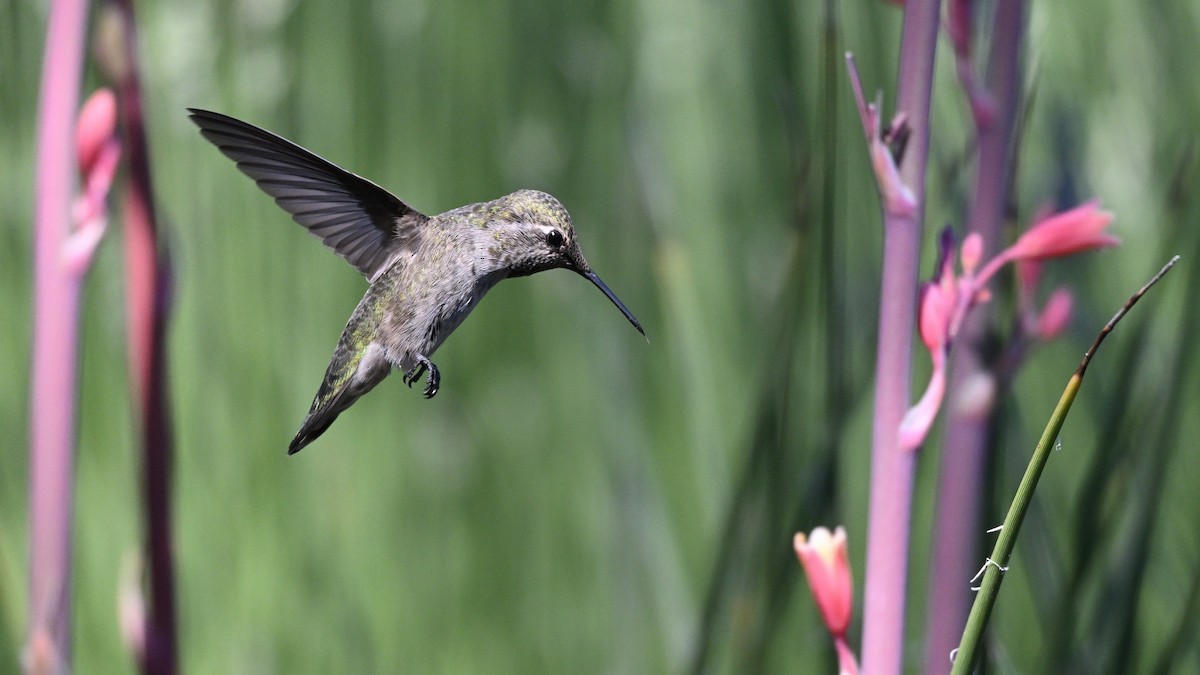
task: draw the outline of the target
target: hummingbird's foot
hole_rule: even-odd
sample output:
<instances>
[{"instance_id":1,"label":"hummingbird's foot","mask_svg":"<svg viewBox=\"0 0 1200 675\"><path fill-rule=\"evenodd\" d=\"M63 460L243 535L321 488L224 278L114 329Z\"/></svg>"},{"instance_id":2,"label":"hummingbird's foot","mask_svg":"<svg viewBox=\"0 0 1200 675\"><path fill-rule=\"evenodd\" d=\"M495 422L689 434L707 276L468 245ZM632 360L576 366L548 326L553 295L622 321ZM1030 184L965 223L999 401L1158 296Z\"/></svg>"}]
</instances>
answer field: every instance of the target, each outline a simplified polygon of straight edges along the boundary
<instances>
[{"instance_id":1,"label":"hummingbird's foot","mask_svg":"<svg viewBox=\"0 0 1200 675\"><path fill-rule=\"evenodd\" d=\"M403 378L403 382L411 388L412 384L419 379L426 371L426 367L423 363L419 363L412 371L404 373Z\"/></svg>"},{"instance_id":2,"label":"hummingbird's foot","mask_svg":"<svg viewBox=\"0 0 1200 675\"><path fill-rule=\"evenodd\" d=\"M428 377L423 393L425 398L431 398L437 393L440 382L440 374L437 368L428 358L419 354L414 357L418 364L411 372L404 375L403 381L410 387L428 370Z\"/></svg>"}]
</instances>

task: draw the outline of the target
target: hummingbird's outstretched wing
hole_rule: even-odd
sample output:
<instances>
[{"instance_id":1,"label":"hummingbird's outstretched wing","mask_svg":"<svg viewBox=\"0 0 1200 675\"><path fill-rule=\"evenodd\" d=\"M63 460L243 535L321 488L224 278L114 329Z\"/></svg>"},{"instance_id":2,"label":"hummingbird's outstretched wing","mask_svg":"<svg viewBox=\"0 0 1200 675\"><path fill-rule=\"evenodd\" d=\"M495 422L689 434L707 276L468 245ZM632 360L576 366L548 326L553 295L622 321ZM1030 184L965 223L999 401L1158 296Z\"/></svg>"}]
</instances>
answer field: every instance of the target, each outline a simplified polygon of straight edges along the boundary
<instances>
[{"instance_id":1,"label":"hummingbird's outstretched wing","mask_svg":"<svg viewBox=\"0 0 1200 675\"><path fill-rule=\"evenodd\" d=\"M189 108L190 118L200 127L202 135L236 163L239 169L251 178L301 225L306 228L371 280L399 253L416 248L423 224L430 219L371 181L349 172L281 137L258 127L219 113Z\"/></svg>"}]
</instances>

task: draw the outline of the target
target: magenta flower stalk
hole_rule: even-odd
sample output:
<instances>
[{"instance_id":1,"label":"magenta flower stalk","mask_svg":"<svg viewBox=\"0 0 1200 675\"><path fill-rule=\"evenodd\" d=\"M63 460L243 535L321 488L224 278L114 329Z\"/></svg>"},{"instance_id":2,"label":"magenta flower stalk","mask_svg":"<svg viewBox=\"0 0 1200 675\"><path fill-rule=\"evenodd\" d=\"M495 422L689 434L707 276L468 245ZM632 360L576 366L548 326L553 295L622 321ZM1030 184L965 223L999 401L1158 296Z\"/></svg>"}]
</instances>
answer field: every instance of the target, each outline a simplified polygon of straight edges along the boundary
<instances>
[{"instance_id":1,"label":"magenta flower stalk","mask_svg":"<svg viewBox=\"0 0 1200 675\"><path fill-rule=\"evenodd\" d=\"M118 0L108 17L121 39L111 41L101 53L101 63L118 88L123 129L128 147L129 178L122 189L126 262L128 351L134 408L139 417L143 455L143 499L150 598L148 603L127 601L125 605L146 608L133 614L142 620L140 635L136 626L129 626L127 639L144 673L175 673L178 669L173 547L170 514L170 462L173 448L167 390L165 335L170 299L169 259L160 248L139 77L136 29L131 1Z\"/></svg>"},{"instance_id":2,"label":"magenta flower stalk","mask_svg":"<svg viewBox=\"0 0 1200 675\"><path fill-rule=\"evenodd\" d=\"M916 313L916 294L922 230L929 131L929 111L940 8L939 0L909 0L904 7L904 22L896 105L905 131L900 142L903 151L893 153L899 181L912 201L911 208L896 209L883 202L884 245L874 407L866 572L864 590L863 672L878 674L899 673L902 667L910 519L916 454L899 449L899 426L909 406L912 338ZM871 152L878 180L881 176L878 154ZM897 194L881 183L881 195ZM874 149L875 140L869 137L868 144ZM864 114L864 128L871 125Z\"/></svg>"},{"instance_id":3,"label":"magenta flower stalk","mask_svg":"<svg viewBox=\"0 0 1200 675\"><path fill-rule=\"evenodd\" d=\"M50 7L39 110L35 220L35 292L30 434L30 565L29 630L25 652L25 668L31 672L64 672L70 664L70 575L76 419L79 298L82 281L98 236L90 246L76 245L69 265L64 256L75 234L72 225L73 180L72 141L80 87L87 7L85 0L55 0ZM86 230L95 233L97 220Z\"/></svg>"},{"instance_id":4,"label":"magenta flower stalk","mask_svg":"<svg viewBox=\"0 0 1200 675\"><path fill-rule=\"evenodd\" d=\"M926 672L942 672L949 666L948 654L958 643L972 597L967 583L956 583L978 566L980 501L992 400L983 402L987 410L980 410L980 389L994 388L994 380L976 350L986 331L986 318L976 315L967 320L950 364L949 407L939 470L932 540L931 579L947 580L930 586L926 612L925 653ZM949 20L960 80L975 118L978 159L966 230L980 236L982 255L991 256L999 247L1012 163L1013 137L1020 98L1021 51L1024 29L1024 0L997 2L991 25L991 46L984 94L973 74L971 60L972 9L968 0L952 0Z\"/></svg>"},{"instance_id":5,"label":"magenta flower stalk","mask_svg":"<svg viewBox=\"0 0 1200 675\"><path fill-rule=\"evenodd\" d=\"M902 446L914 450L922 443L940 407L946 388L946 365L949 346L977 325L967 318L973 306L989 299L988 281L1007 262L1017 262L1024 333L1040 339L1051 339L1062 331L1072 311L1072 295L1061 289L1053 294L1040 313L1033 308L1032 293L1041 259L1115 245L1118 241L1105 230L1113 217L1091 202L1065 212L1044 218L1035 224L1012 246L1002 251L978 271L984 243L979 233L969 234L960 251L962 275L954 274L953 241L948 228L943 238L938 276L922 287L920 321L922 339L930 353L933 366L930 382L919 403L907 413L901 431ZM967 595L955 593L956 583L942 581L966 574L960 568L975 559L970 541L979 510L977 485L982 459L961 454L971 449L983 455L987 422L995 396L995 377L975 358L959 360L954 404L948 431L958 434L948 439L939 489L945 503L939 503L935 535L934 584L931 596L929 629L939 631L926 637L926 671L939 672L947 667L950 651L944 631L955 631L965 618ZM954 533L966 539L967 543L946 541ZM965 481L957 472L968 472L975 482Z\"/></svg>"}]
</instances>

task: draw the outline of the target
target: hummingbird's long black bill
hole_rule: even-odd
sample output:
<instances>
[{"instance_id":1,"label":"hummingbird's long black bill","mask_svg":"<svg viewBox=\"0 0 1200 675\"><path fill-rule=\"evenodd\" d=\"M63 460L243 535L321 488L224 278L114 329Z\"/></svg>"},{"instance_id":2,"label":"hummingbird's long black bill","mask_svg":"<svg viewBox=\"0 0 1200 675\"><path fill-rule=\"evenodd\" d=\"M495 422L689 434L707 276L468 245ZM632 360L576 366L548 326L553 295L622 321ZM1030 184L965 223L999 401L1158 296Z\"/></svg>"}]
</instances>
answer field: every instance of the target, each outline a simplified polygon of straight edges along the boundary
<instances>
[{"instance_id":1,"label":"hummingbird's long black bill","mask_svg":"<svg viewBox=\"0 0 1200 675\"><path fill-rule=\"evenodd\" d=\"M605 295L623 314L634 327L645 337L645 333L640 323L623 303L607 286L595 273L589 270L585 272L581 271L578 273L590 281L605 294Z\"/></svg>"}]
</instances>

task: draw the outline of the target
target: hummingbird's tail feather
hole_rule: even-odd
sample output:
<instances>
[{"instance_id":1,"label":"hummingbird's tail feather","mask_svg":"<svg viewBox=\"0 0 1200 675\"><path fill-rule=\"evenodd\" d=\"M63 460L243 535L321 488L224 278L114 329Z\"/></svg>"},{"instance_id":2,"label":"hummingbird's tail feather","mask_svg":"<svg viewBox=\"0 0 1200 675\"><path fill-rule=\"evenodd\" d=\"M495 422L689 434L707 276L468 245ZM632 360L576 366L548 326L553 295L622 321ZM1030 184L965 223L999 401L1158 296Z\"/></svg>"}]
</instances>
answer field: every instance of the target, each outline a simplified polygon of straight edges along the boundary
<instances>
[{"instance_id":1,"label":"hummingbird's tail feather","mask_svg":"<svg viewBox=\"0 0 1200 675\"><path fill-rule=\"evenodd\" d=\"M332 391L329 373L315 397L311 407L296 435L289 445L288 454L293 455L323 434L332 424L341 412L348 408L359 396L347 396L349 387L344 387L339 391Z\"/></svg>"},{"instance_id":2,"label":"hummingbird's tail feather","mask_svg":"<svg viewBox=\"0 0 1200 675\"><path fill-rule=\"evenodd\" d=\"M385 378L391 370L391 365L383 355L383 350L374 342L370 343L361 352L349 348L347 335L353 336L354 320L343 335L322 383L302 424L295 437L289 445L288 454L294 454L323 434L340 414Z\"/></svg>"},{"instance_id":3,"label":"hummingbird's tail feather","mask_svg":"<svg viewBox=\"0 0 1200 675\"><path fill-rule=\"evenodd\" d=\"M290 443L288 449L288 454L291 455L296 453L315 440L325 432L337 417L338 412L333 413L325 416L320 420L314 420L311 415L307 418L294 438Z\"/></svg>"}]
</instances>

